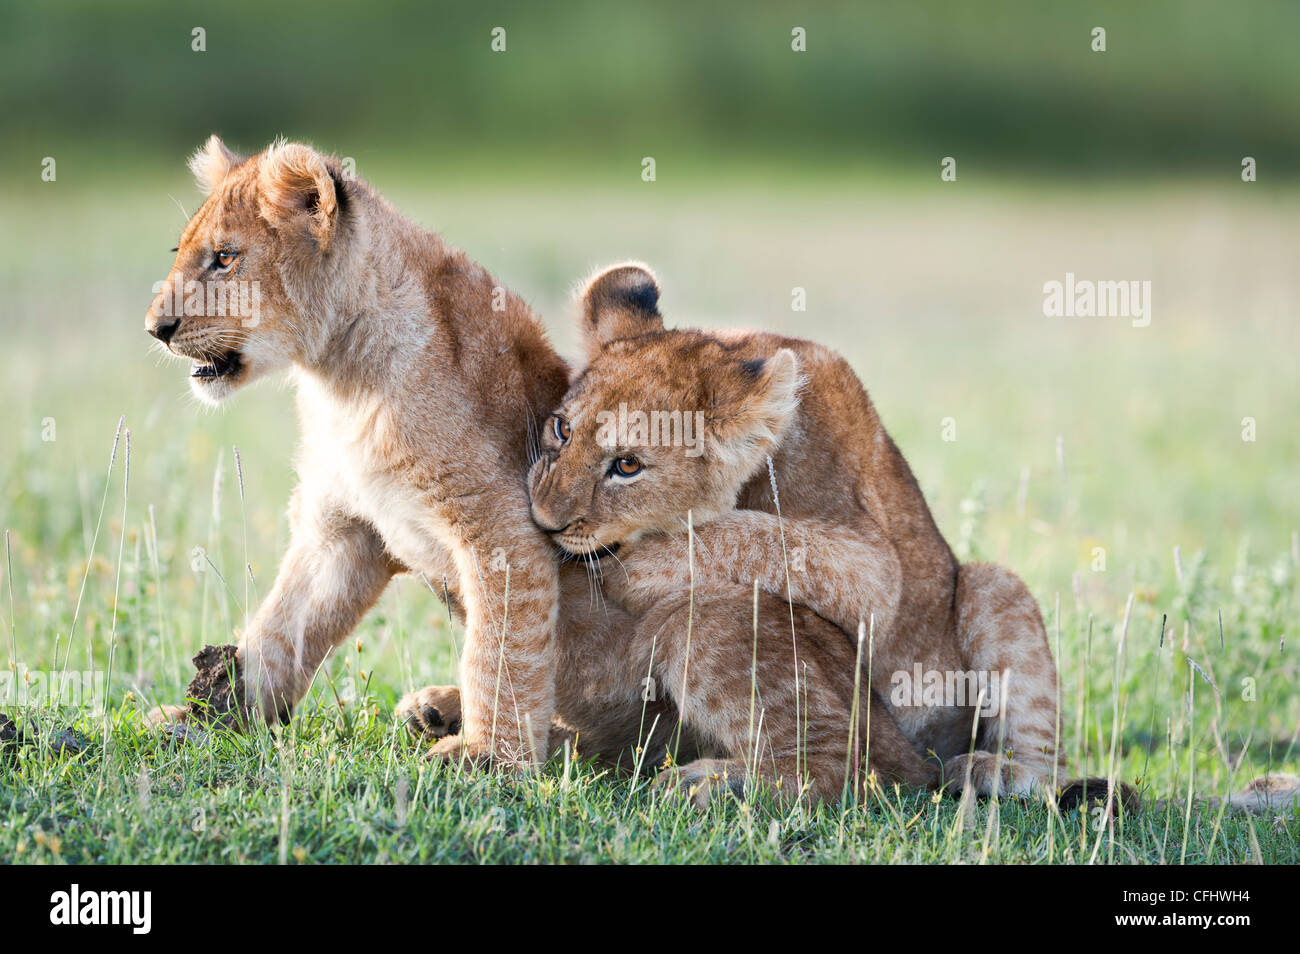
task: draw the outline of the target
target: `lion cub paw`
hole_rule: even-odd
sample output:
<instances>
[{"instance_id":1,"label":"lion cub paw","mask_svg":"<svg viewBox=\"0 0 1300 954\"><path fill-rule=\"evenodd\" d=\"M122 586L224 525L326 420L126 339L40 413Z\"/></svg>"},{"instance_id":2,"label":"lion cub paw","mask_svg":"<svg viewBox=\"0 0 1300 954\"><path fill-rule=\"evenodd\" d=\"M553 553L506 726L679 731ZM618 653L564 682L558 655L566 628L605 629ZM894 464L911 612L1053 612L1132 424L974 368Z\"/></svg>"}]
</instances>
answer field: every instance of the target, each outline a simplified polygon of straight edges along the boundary
<instances>
[{"instance_id":1,"label":"lion cub paw","mask_svg":"<svg viewBox=\"0 0 1300 954\"><path fill-rule=\"evenodd\" d=\"M189 711L187 706L166 705L161 704L146 712L144 718L146 727L150 729L166 728L167 726L185 724Z\"/></svg>"},{"instance_id":2,"label":"lion cub paw","mask_svg":"<svg viewBox=\"0 0 1300 954\"><path fill-rule=\"evenodd\" d=\"M680 766L672 766L661 770L654 780L653 787L664 792L675 792L687 798L698 810L705 810L712 800L730 793L738 798L743 797L746 774L743 763L719 759L699 759Z\"/></svg>"},{"instance_id":3,"label":"lion cub paw","mask_svg":"<svg viewBox=\"0 0 1300 954\"><path fill-rule=\"evenodd\" d=\"M1023 796L1033 794L1042 782L1038 774L1025 765L1019 764L1008 755L999 756L992 752L980 750L952 757L944 762L943 771L946 787L955 793L966 789L968 773L970 786L977 796Z\"/></svg>"},{"instance_id":4,"label":"lion cub paw","mask_svg":"<svg viewBox=\"0 0 1300 954\"><path fill-rule=\"evenodd\" d=\"M493 770L524 771L530 764L512 753L494 752L490 746L466 741L461 735L443 737L424 755L427 762L441 764L448 768L474 772Z\"/></svg>"},{"instance_id":5,"label":"lion cub paw","mask_svg":"<svg viewBox=\"0 0 1300 954\"><path fill-rule=\"evenodd\" d=\"M458 735L461 728L460 692L457 686L430 686L408 693L397 703L396 713L410 732L418 738L426 740L435 740Z\"/></svg>"}]
</instances>

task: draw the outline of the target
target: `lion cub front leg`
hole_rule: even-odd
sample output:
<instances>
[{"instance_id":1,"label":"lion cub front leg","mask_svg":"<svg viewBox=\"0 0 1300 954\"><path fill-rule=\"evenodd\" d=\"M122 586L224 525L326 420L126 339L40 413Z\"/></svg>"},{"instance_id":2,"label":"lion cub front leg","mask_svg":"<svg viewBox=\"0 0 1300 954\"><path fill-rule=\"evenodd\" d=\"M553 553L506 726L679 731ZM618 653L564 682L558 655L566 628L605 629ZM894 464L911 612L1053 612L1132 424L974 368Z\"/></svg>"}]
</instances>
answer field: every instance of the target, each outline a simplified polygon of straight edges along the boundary
<instances>
[{"instance_id":1,"label":"lion cub front leg","mask_svg":"<svg viewBox=\"0 0 1300 954\"><path fill-rule=\"evenodd\" d=\"M328 652L344 640L379 597L397 569L371 525L357 519L330 498L306 498L301 492L294 495L292 539L271 591L254 616L237 649L234 697L243 701L246 717L284 721L305 692Z\"/></svg>"},{"instance_id":2,"label":"lion cub front leg","mask_svg":"<svg viewBox=\"0 0 1300 954\"><path fill-rule=\"evenodd\" d=\"M868 518L843 526L811 518L787 518L780 522L774 514L745 510L726 514L694 530L694 579L696 586L718 583L754 584L776 597L804 605L850 634L873 620L877 634L888 634L901 598L902 572L897 553L877 525ZM691 584L687 537L679 534L648 537L634 544L623 560L623 569L606 574L605 592L633 613L645 613L666 598L685 593Z\"/></svg>"},{"instance_id":3,"label":"lion cub front leg","mask_svg":"<svg viewBox=\"0 0 1300 954\"><path fill-rule=\"evenodd\" d=\"M555 635L559 596L558 567L553 550L531 523L525 503L511 511L506 505L493 509L493 524L479 525L451 546L460 578L459 592L465 609L466 633L460 664L461 732L437 742L429 757L479 765L491 762L508 767L528 767L546 760L555 696Z\"/></svg>"},{"instance_id":4,"label":"lion cub front leg","mask_svg":"<svg viewBox=\"0 0 1300 954\"><path fill-rule=\"evenodd\" d=\"M460 689L456 686L428 686L406 694L397 704L395 711L409 732L417 738L426 741L434 741L455 736L460 732L462 719ZM574 730L553 719L549 731L547 751L549 755L562 750L566 742L573 743L576 737Z\"/></svg>"}]
</instances>

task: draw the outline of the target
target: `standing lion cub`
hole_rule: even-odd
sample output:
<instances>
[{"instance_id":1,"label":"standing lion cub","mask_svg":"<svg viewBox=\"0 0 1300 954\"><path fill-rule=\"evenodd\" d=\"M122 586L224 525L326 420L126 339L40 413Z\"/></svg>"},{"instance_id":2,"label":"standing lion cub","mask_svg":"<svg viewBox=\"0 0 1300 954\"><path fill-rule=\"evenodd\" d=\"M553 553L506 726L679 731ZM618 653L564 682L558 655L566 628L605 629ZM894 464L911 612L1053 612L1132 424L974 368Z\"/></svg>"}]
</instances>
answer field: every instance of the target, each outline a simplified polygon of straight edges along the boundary
<instances>
[{"instance_id":1,"label":"standing lion cub","mask_svg":"<svg viewBox=\"0 0 1300 954\"><path fill-rule=\"evenodd\" d=\"M235 696L248 712L266 720L287 717L327 653L345 638L397 571L407 570L452 583L468 625L461 661L462 734L439 743L434 753L524 765L545 756L554 706L558 580L553 547L531 520L523 476L534 427L562 397L569 373L529 308L462 253L404 218L363 181L345 177L339 162L300 144L280 142L250 158L233 154L214 135L190 162L207 200L183 229L173 268L148 313L146 327L170 352L192 360L191 383L198 397L214 404L241 386L282 368L292 369L303 435L298 471L302 477L291 504L292 540L273 586L238 645ZM507 620L507 574L489 566L509 564Z\"/></svg>"}]
</instances>

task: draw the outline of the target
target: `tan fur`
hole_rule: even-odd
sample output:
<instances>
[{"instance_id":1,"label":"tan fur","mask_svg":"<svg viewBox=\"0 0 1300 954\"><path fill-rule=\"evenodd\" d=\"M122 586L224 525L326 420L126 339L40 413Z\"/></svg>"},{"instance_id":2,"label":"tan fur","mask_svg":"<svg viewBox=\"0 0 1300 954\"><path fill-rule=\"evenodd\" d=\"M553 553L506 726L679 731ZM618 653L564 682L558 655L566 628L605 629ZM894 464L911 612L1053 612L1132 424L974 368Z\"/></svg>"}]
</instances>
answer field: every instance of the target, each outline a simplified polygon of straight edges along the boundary
<instances>
[{"instance_id":1,"label":"tan fur","mask_svg":"<svg viewBox=\"0 0 1300 954\"><path fill-rule=\"evenodd\" d=\"M523 481L535 425L561 397L569 373L525 303L506 294L504 310L492 309L496 280L462 253L401 217L368 184L345 178L339 163L302 144L280 143L246 160L212 138L190 163L207 198L183 231L175 264L146 319L149 331L170 338L169 351L230 372L192 380L197 394L211 403L269 373L288 368L297 386L302 431L291 543L271 591L240 641L239 656L249 694L245 704L267 720L285 716L302 695L321 661L374 603L394 573L407 570L452 583L468 619L461 671L464 731L438 752L526 765L545 752L554 705L558 579L553 549L531 521ZM206 311L181 317L168 313L174 283L258 282L261 308L256 320ZM222 249L238 253L227 269L219 270L213 254Z\"/></svg>"},{"instance_id":2,"label":"tan fur","mask_svg":"<svg viewBox=\"0 0 1300 954\"><path fill-rule=\"evenodd\" d=\"M585 572L571 563L558 574L555 550L529 517L524 478L538 423L561 398L568 373L524 303L508 295L504 312L491 308L496 284L488 274L434 236L406 222L364 182L344 180L338 162L301 145L278 143L250 160L236 156L214 137L191 162L207 198L182 235L175 265L148 314L147 329L169 339L170 351L230 372L192 381L201 399L216 402L244 384L286 367L296 380L303 439L291 512L293 537L274 585L241 641L238 654L250 710L265 719L286 718L328 652L343 640L397 572L416 571L445 589L468 627L455 718L460 733L431 731L432 713L416 728L434 738L436 755L527 764L580 733L585 751L630 766L639 746L644 764L654 766L669 752L704 752L690 724L679 728L674 698L644 701L646 675L669 682L695 616L678 612L650 620L657 633L629 643L626 634L641 622L592 600ZM748 679L740 660L708 651L709 645L748 645L750 596L743 594L728 604L715 595L706 616L730 626L725 643L705 625L693 634L705 657L695 669L696 690L684 698L707 709L733 704ZM258 320L206 312L176 317L167 311L175 282L258 281L262 293ZM791 716L773 711L754 737L777 740L755 747L770 775L799 731ZM933 773L897 735L898 759L881 757L882 773L922 782ZM832 791L844 779L843 754L827 751L808 782ZM555 633L560 581L566 607L562 640ZM215 251L238 252L227 269L214 268ZM848 708L836 722L847 734ZM882 728L877 752L890 741Z\"/></svg>"},{"instance_id":3,"label":"tan fur","mask_svg":"<svg viewBox=\"0 0 1300 954\"><path fill-rule=\"evenodd\" d=\"M773 368L715 384L709 373L735 374L734 335L716 342L695 334L654 339L649 362L629 343L659 321L644 305L657 300L658 286L641 266L630 265L599 275L583 289L581 312L591 364L559 410L572 415L570 443L581 441L580 421L602 403L581 397L598 391L608 408L621 399L665 407L689 391L709 410L710 437L734 441L710 459L665 458L639 495L606 486L610 449L569 462L551 431L543 434L545 449L530 477L536 517L585 561L562 564L555 721L548 740L553 754L567 746L623 769L678 757L658 775L657 786L686 793L698 805L760 777L788 796L804 792L831 801L862 784L862 760L845 765L855 746L866 749L865 765L882 780L927 787L943 779L916 749L933 748L948 756L944 769L950 786L983 792L1040 790L1063 771L1055 764L1055 672L1037 607L1024 585L1008 570L985 564L955 567L903 462L882 430L856 380L833 353L781 338L775 354L792 345L808 350L820 372L799 374L784 358ZM855 642L799 601L840 622L877 612L875 674L909 659L904 641L919 631L925 665L983 667L1014 673L1010 697L999 715L976 723L969 708L935 712L888 708L877 693L854 687ZM460 714L458 688L428 687L404 697L397 710L417 735L436 739L454 732ZM946 639L918 628L891 636L887 628L900 612L905 580L953 605ZM794 609L786 605L781 529L769 512L730 509L736 500L774 508L765 474L746 480L756 460L780 443L778 455L786 551L802 555L791 575ZM859 496L826 478L850 471L864 444L884 449L887 466L862 479ZM719 515L699 529L692 581L682 528L683 506ZM889 532L841 501L890 500ZM956 575L954 587L922 585L935 565ZM795 445L824 462L812 476L792 458ZM867 422L869 441L845 434L836 421ZM819 392L828 371L839 392ZM646 675L653 679L655 698L643 700ZM763 585L756 605L744 581ZM1105 780L1091 779L1088 790L1106 792ZM682 391L675 373L695 378ZM600 582L608 603L587 588ZM735 474L737 455L750 462ZM1136 805L1122 785L1125 806ZM1015 679L1022 669L1037 679Z\"/></svg>"},{"instance_id":4,"label":"tan fur","mask_svg":"<svg viewBox=\"0 0 1300 954\"><path fill-rule=\"evenodd\" d=\"M566 612L559 637L561 659L557 669L557 716L548 741L553 754L573 745L580 754L623 769L666 767L655 782L663 788L678 788L700 805L725 792L742 793L748 780L761 780L780 795L837 801L847 791L860 797L874 772L874 783L926 787L937 782L937 769L912 748L877 695L864 684L856 694L852 679L855 651L840 631L801 606L795 610L800 640L797 681L786 605L768 593L759 594L757 634L754 630L754 598L748 589L734 585L702 587L692 601L687 593L663 602L639 620L612 606L587 613L579 576L567 574ZM420 689L401 700L397 712L417 735L434 740L453 732L460 717L458 689L445 686Z\"/></svg>"},{"instance_id":5,"label":"tan fur","mask_svg":"<svg viewBox=\"0 0 1300 954\"><path fill-rule=\"evenodd\" d=\"M591 362L575 381L555 415L571 436L562 441L554 423L542 429L542 454L528 479L534 518L561 547L578 554L618 553L603 560L607 594L635 614L649 613L688 589L687 511L695 521L695 587L751 583L808 607L849 634L873 622L873 685L888 701L891 674L914 670L989 670L1010 677L1004 720L995 715L975 723L973 706L890 706L894 717L911 742L942 757L952 786L1023 793L1049 787L1062 775L1055 744L1056 672L1037 606L1023 584L1006 569L985 565L959 566L938 530L908 466L887 434L855 374L835 352L810 342L765 333L664 331L654 278L636 266L617 266L587 285L581 319ZM706 453L690 458L681 447L601 445L597 415L620 407L703 412L707 434ZM644 469L630 479L613 472L610 464L631 454ZM766 465L771 456L782 521Z\"/></svg>"}]
</instances>

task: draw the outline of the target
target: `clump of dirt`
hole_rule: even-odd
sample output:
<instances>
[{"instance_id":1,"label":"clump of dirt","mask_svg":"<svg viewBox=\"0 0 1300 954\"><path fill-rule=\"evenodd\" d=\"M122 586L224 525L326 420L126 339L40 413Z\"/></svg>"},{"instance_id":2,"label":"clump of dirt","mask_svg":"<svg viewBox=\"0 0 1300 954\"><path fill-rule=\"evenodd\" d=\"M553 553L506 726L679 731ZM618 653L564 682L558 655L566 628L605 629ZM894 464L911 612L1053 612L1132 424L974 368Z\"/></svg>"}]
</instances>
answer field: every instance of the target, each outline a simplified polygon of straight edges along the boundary
<instances>
[{"instance_id":1,"label":"clump of dirt","mask_svg":"<svg viewBox=\"0 0 1300 954\"><path fill-rule=\"evenodd\" d=\"M49 745L57 755L76 755L85 751L90 743L85 737L71 729L56 730L49 738Z\"/></svg>"},{"instance_id":2,"label":"clump of dirt","mask_svg":"<svg viewBox=\"0 0 1300 954\"><path fill-rule=\"evenodd\" d=\"M12 719L0 712L0 755L9 755L16 749L19 743L19 734L16 726Z\"/></svg>"},{"instance_id":3,"label":"clump of dirt","mask_svg":"<svg viewBox=\"0 0 1300 954\"><path fill-rule=\"evenodd\" d=\"M162 732L171 739L179 743L190 743L201 744L207 741L208 733L205 729L193 724L182 722L168 722L162 726Z\"/></svg>"},{"instance_id":4,"label":"clump of dirt","mask_svg":"<svg viewBox=\"0 0 1300 954\"><path fill-rule=\"evenodd\" d=\"M45 730L29 715L27 719L27 733L20 732L14 720L0 712L0 756L13 757L21 746L38 746L41 739L45 739L49 754L56 756L74 756L85 752L91 743L84 735L70 728Z\"/></svg>"},{"instance_id":5,"label":"clump of dirt","mask_svg":"<svg viewBox=\"0 0 1300 954\"><path fill-rule=\"evenodd\" d=\"M197 671L186 691L188 700L186 721L209 725L221 723L245 724L247 714L243 704L244 690L242 671L237 655L237 646L228 645L206 646L192 659Z\"/></svg>"}]
</instances>

